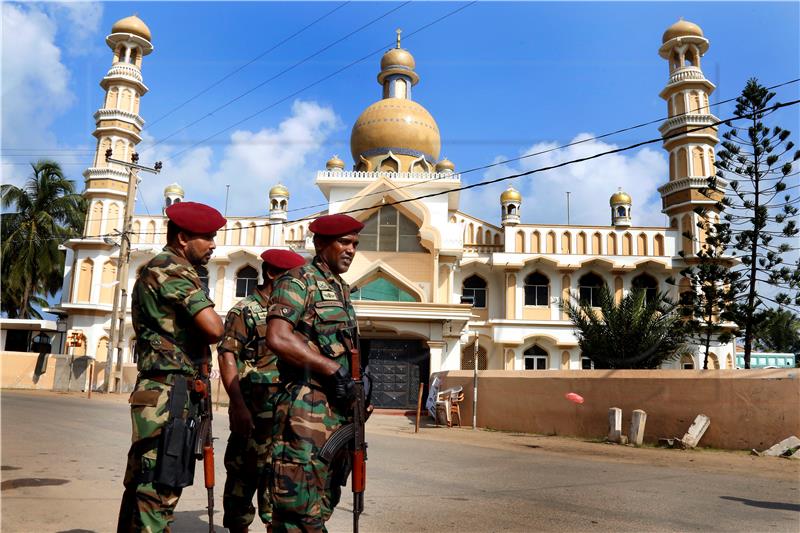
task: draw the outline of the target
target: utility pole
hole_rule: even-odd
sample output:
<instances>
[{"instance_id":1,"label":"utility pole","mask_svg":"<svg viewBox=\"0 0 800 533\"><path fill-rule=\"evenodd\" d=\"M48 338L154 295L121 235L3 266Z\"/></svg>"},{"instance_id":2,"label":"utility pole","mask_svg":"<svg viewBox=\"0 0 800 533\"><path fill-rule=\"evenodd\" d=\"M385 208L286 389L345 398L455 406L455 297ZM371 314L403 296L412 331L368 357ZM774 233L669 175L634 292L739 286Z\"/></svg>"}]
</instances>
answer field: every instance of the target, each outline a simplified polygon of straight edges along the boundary
<instances>
[{"instance_id":1,"label":"utility pole","mask_svg":"<svg viewBox=\"0 0 800 533\"><path fill-rule=\"evenodd\" d=\"M115 384L116 392L120 393L122 388L122 360L124 340L123 335L127 306L127 288L128 270L130 258L130 237L133 213L138 182L137 170L158 174L161 170L162 166L161 162L156 162L153 168L143 166L138 164L139 155L134 152L131 156L131 163L112 158L112 150L108 149L105 154L107 162L127 167L129 172L127 192L117 267L117 278L115 283L106 368L106 374L104 392L112 392L111 380L115 377L114 354L116 350L116 369L119 373L119 382Z\"/></svg>"},{"instance_id":2,"label":"utility pole","mask_svg":"<svg viewBox=\"0 0 800 533\"><path fill-rule=\"evenodd\" d=\"M477 425L477 413L478 391L478 369L479 337L479 333L476 329L475 334L475 339L473 357L474 361L473 378L473 389L472 430L476 429Z\"/></svg>"}]
</instances>

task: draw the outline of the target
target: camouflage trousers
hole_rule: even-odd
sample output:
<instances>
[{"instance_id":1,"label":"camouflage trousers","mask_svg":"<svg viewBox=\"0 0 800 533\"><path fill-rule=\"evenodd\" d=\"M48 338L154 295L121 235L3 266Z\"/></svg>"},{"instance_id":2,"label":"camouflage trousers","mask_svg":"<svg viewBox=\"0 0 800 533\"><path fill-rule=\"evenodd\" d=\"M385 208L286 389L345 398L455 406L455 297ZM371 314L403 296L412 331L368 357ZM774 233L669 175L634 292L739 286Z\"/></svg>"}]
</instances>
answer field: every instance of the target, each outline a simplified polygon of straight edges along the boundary
<instances>
[{"instance_id":1,"label":"camouflage trousers","mask_svg":"<svg viewBox=\"0 0 800 533\"><path fill-rule=\"evenodd\" d=\"M224 458L224 462L227 474L224 490L223 501L224 514L223 525L230 529L243 529L254 521L256 509L252 502L255 494L259 518L265 525L272 522L272 508L269 492L269 480L271 473L271 450L273 418L273 399L278 389L278 385L254 384L245 379L240 384L245 402L252 416L254 428L249 438L235 433L230 434Z\"/></svg>"},{"instance_id":2,"label":"camouflage trousers","mask_svg":"<svg viewBox=\"0 0 800 533\"><path fill-rule=\"evenodd\" d=\"M118 533L127 532L169 532L171 523L174 519L174 511L183 490L169 487L148 481L156 467L159 439L163 428L169 420L169 408L168 404L171 385L148 379L139 379L129 399L131 406L132 434L132 444L129 451L124 481L125 489L121 504L117 529ZM186 413L189 407L188 400L184 408Z\"/></svg>"},{"instance_id":3,"label":"camouflage trousers","mask_svg":"<svg viewBox=\"0 0 800 533\"><path fill-rule=\"evenodd\" d=\"M317 458L318 452L334 431L347 420L338 410L329 405L325 393L304 383L292 383L276 396L272 459L273 473L271 490L273 505L273 532L310 533L327 531L324 524L330 517L340 498L341 492L340 483L333 478L332 471Z\"/></svg>"}]
</instances>

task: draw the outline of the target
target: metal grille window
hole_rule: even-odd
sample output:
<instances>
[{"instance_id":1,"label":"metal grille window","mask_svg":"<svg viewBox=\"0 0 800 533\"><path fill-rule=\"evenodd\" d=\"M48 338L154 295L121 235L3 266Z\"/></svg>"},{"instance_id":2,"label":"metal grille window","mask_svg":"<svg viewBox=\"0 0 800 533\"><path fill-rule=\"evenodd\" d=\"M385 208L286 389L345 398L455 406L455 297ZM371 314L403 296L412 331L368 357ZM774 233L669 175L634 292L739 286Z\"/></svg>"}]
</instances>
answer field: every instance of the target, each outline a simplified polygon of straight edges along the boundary
<instances>
[{"instance_id":1,"label":"metal grille window","mask_svg":"<svg viewBox=\"0 0 800 533\"><path fill-rule=\"evenodd\" d=\"M360 250L371 251L428 253L426 249L420 245L419 229L414 222L409 219L392 206L381 206L377 212L367 219L365 226L360 233Z\"/></svg>"},{"instance_id":2,"label":"metal grille window","mask_svg":"<svg viewBox=\"0 0 800 533\"><path fill-rule=\"evenodd\" d=\"M256 269L250 266L246 266L237 272L236 279L236 297L241 298L250 295L258 284L258 273Z\"/></svg>"},{"instance_id":3,"label":"metal grille window","mask_svg":"<svg viewBox=\"0 0 800 533\"><path fill-rule=\"evenodd\" d=\"M462 296L467 297L472 297L473 307L478 308L486 308L486 281L476 275L472 275L465 280L462 291Z\"/></svg>"},{"instance_id":4,"label":"metal grille window","mask_svg":"<svg viewBox=\"0 0 800 533\"><path fill-rule=\"evenodd\" d=\"M579 281L579 296L581 303L587 303L594 307L600 307L600 297L601 289L604 285L603 281L597 274L590 273L581 277Z\"/></svg>"},{"instance_id":5,"label":"metal grille window","mask_svg":"<svg viewBox=\"0 0 800 533\"><path fill-rule=\"evenodd\" d=\"M537 345L534 345L526 350L523 354L524 366L525 370L546 370L548 367L548 352Z\"/></svg>"},{"instance_id":6,"label":"metal grille window","mask_svg":"<svg viewBox=\"0 0 800 533\"><path fill-rule=\"evenodd\" d=\"M525 277L524 284L525 299L524 304L530 306L547 306L549 302L549 279L543 274L537 272Z\"/></svg>"}]
</instances>

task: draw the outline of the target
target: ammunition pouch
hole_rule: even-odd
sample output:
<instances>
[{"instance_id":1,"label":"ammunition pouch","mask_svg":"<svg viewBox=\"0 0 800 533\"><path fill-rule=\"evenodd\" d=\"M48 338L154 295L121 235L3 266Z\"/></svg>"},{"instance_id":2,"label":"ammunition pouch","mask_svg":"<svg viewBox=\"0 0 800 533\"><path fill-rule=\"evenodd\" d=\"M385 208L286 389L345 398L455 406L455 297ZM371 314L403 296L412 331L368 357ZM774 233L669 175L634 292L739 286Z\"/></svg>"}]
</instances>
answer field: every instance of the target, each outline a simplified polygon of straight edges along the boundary
<instances>
[{"instance_id":1,"label":"ammunition pouch","mask_svg":"<svg viewBox=\"0 0 800 533\"><path fill-rule=\"evenodd\" d=\"M199 422L194 404L190 404L188 417L183 417L184 407L189 399L188 380L180 376L173 385L169 395L169 420L162 430L159 442L155 473L153 482L173 488L181 488L192 485L196 461L195 446L199 431Z\"/></svg>"}]
</instances>

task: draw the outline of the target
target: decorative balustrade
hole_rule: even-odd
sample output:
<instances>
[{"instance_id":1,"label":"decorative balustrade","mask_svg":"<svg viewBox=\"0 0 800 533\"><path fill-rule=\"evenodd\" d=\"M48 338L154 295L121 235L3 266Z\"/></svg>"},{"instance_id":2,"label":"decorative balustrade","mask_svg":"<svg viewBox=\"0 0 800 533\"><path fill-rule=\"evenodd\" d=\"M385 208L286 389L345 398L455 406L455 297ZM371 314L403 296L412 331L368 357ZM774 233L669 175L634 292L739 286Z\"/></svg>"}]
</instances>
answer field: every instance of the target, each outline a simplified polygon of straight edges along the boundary
<instances>
[{"instance_id":1,"label":"decorative balustrade","mask_svg":"<svg viewBox=\"0 0 800 533\"><path fill-rule=\"evenodd\" d=\"M716 122L718 121L718 118L711 114L696 112L698 113L690 112L690 113L672 117L664 121L658 130L663 134L668 131L677 127L690 126L696 127L706 125L710 127Z\"/></svg>"},{"instance_id":2,"label":"decorative balustrade","mask_svg":"<svg viewBox=\"0 0 800 533\"><path fill-rule=\"evenodd\" d=\"M705 78L701 69L697 67L684 67L673 72L669 77L668 86L686 80L704 80Z\"/></svg>"},{"instance_id":3,"label":"decorative balustrade","mask_svg":"<svg viewBox=\"0 0 800 533\"><path fill-rule=\"evenodd\" d=\"M134 122L140 129L144 127L144 120L139 115L125 110L109 108L104 108L98 110L94 115L94 120L120 120L130 122Z\"/></svg>"},{"instance_id":4,"label":"decorative balustrade","mask_svg":"<svg viewBox=\"0 0 800 533\"><path fill-rule=\"evenodd\" d=\"M143 79L139 68L131 64L119 62L118 63L114 63L107 73L105 78L121 76L133 78L140 83L142 83Z\"/></svg>"},{"instance_id":5,"label":"decorative balustrade","mask_svg":"<svg viewBox=\"0 0 800 533\"><path fill-rule=\"evenodd\" d=\"M708 188L708 177L687 177L677 180L671 181L658 188L659 193L664 194L669 194L679 190L695 188ZM717 178L717 188L724 191L728 186L727 180L721 178Z\"/></svg>"},{"instance_id":6,"label":"decorative balustrade","mask_svg":"<svg viewBox=\"0 0 800 533\"><path fill-rule=\"evenodd\" d=\"M504 251L504 245L500 244L493 244L489 245L487 244L483 244L465 243L463 246L464 252L479 253L498 253Z\"/></svg>"},{"instance_id":7,"label":"decorative balustrade","mask_svg":"<svg viewBox=\"0 0 800 533\"><path fill-rule=\"evenodd\" d=\"M447 172L439 173L424 173L373 171L369 172L361 171L319 171L317 174L317 179L335 179L340 180L344 179L373 180L378 177L383 177L397 181L449 181L460 182L460 174Z\"/></svg>"}]
</instances>

